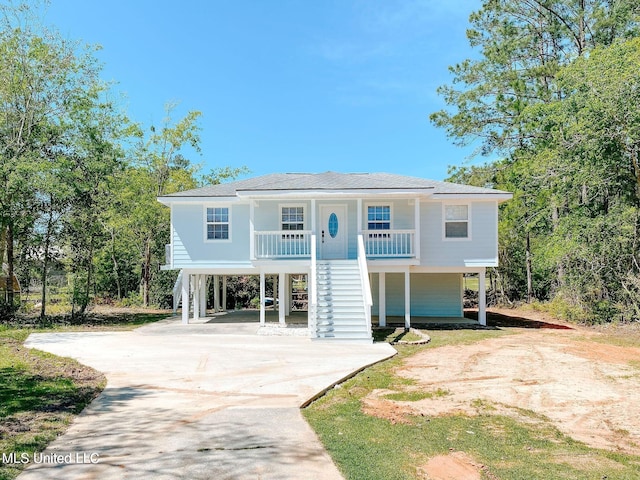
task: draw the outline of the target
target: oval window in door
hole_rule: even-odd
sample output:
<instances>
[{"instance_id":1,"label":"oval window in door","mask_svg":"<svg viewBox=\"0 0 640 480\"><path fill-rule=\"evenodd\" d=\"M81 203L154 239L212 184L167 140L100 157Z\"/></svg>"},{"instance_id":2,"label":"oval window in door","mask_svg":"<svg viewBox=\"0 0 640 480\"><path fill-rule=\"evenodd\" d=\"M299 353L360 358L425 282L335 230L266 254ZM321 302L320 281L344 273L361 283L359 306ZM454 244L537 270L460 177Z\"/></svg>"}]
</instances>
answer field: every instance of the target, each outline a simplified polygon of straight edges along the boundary
<instances>
[{"instance_id":1,"label":"oval window in door","mask_svg":"<svg viewBox=\"0 0 640 480\"><path fill-rule=\"evenodd\" d=\"M329 233L331 237L331 238L335 238L338 232L338 218L336 214L335 213L331 213L329 217L328 226Z\"/></svg>"}]
</instances>

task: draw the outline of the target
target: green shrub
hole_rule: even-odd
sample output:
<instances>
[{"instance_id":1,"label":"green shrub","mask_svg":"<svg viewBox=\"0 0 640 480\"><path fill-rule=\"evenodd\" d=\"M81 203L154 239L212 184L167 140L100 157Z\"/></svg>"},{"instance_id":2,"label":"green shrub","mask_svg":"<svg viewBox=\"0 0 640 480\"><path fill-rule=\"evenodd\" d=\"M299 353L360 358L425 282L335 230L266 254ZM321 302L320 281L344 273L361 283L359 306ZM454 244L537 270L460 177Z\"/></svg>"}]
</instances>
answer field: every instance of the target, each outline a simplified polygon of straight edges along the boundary
<instances>
[{"instance_id":1,"label":"green shrub","mask_svg":"<svg viewBox=\"0 0 640 480\"><path fill-rule=\"evenodd\" d=\"M151 304L162 309L169 309L173 307L173 290L178 274L178 270L170 270L164 271L162 270L155 273L150 284L149 300Z\"/></svg>"},{"instance_id":2,"label":"green shrub","mask_svg":"<svg viewBox=\"0 0 640 480\"><path fill-rule=\"evenodd\" d=\"M138 292L130 292L128 296L124 298L119 302L119 306L126 307L134 307L143 305L143 300L141 294Z\"/></svg>"},{"instance_id":3,"label":"green shrub","mask_svg":"<svg viewBox=\"0 0 640 480\"><path fill-rule=\"evenodd\" d=\"M255 308L256 309L260 308L260 298L256 297L255 297L250 300L250 304L251 308Z\"/></svg>"}]
</instances>

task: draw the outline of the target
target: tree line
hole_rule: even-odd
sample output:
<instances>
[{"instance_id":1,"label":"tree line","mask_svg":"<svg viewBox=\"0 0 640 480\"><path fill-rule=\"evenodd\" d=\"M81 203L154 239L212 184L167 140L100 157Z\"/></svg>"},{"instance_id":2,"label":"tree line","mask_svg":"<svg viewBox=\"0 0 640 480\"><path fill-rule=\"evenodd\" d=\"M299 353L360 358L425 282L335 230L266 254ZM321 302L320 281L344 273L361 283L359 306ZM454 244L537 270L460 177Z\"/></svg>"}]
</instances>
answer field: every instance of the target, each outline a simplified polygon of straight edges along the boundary
<instances>
[{"instance_id":1,"label":"tree line","mask_svg":"<svg viewBox=\"0 0 640 480\"><path fill-rule=\"evenodd\" d=\"M38 315L45 319L49 302L47 296L50 274L54 271L64 275L68 314L75 317L84 314L93 299L98 296L119 300L134 296L144 306L159 302L171 280L158 267L164 263L164 244L169 237L169 211L156 201L157 196L221 181L244 172L244 168L219 168L203 175L200 165L189 160L184 152L198 153L200 144L199 111L190 111L182 118L171 118L176 105L166 105L166 116L160 125L145 127L129 118L118 103L113 86L100 78L101 66L96 58L97 47L68 40L40 23L38 5L0 5L0 252L6 288L0 303L2 318L13 318L21 306L10 286L13 276L19 277L24 292L34 283L41 284Z\"/></svg>"},{"instance_id":2,"label":"tree line","mask_svg":"<svg viewBox=\"0 0 640 480\"><path fill-rule=\"evenodd\" d=\"M481 166L452 166L448 180L512 191L515 198L501 206L499 267L491 272L491 294L501 302L546 300L555 312L580 321L640 320L640 267L638 263L640 221L640 5L636 0L485 0L480 10L471 14L467 38L479 55L450 67L453 82L438 89L448 107L430 116L456 143L477 145L477 153L497 158ZM119 104L112 85L103 81L95 47L64 39L54 30L40 25L36 8L25 5L0 7L0 248L6 286L16 274L25 288L34 283L40 284L39 317L46 318L51 272L63 273L71 316L83 315L95 297L119 299L132 298L144 305L158 303L171 285L171 277L158 269L164 261L164 243L169 237L169 213L155 200L156 196L233 178L245 169L219 168L205 175L187 156L200 151L199 111L188 112L183 118L173 119L175 105L168 105L163 123L146 127L130 119ZM11 288L7 288L0 307L2 317L13 318L19 306Z\"/></svg>"},{"instance_id":3,"label":"tree line","mask_svg":"<svg viewBox=\"0 0 640 480\"><path fill-rule=\"evenodd\" d=\"M485 0L480 10L470 15L469 42L479 53L478 58L468 59L450 68L454 81L438 90L448 107L431 115L432 123L445 129L449 137L461 145L475 144L479 153L497 158L480 166L463 165L450 168L450 181L509 190L515 197L501 207L499 230L499 267L491 273L492 294L500 301L545 301L554 312L578 321L640 321L639 211L640 202L640 4L635 0Z\"/></svg>"}]
</instances>

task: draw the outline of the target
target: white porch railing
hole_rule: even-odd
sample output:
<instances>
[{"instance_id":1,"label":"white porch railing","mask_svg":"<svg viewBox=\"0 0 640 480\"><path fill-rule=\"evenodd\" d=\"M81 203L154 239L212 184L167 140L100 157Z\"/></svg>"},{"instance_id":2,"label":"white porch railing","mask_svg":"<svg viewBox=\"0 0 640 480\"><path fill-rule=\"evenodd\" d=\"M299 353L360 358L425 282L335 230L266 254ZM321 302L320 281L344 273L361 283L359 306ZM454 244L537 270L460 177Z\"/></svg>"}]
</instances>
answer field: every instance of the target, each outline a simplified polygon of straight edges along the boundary
<instances>
[{"instance_id":1,"label":"white porch railing","mask_svg":"<svg viewBox=\"0 0 640 480\"><path fill-rule=\"evenodd\" d=\"M359 269L361 278L361 282L363 294L363 299L365 307L365 312L367 324L367 332L371 338L372 333L371 316L372 303L372 297L366 258L363 235L358 235L358 241L357 256Z\"/></svg>"},{"instance_id":2,"label":"white porch railing","mask_svg":"<svg viewBox=\"0 0 640 480\"><path fill-rule=\"evenodd\" d=\"M255 232L255 255L257 259L270 258L305 258L311 256L311 231L301 230L285 230L281 231L261 231Z\"/></svg>"},{"instance_id":3,"label":"white porch railing","mask_svg":"<svg viewBox=\"0 0 640 480\"><path fill-rule=\"evenodd\" d=\"M364 239L364 245L367 257L411 257L415 256L415 250L414 246L415 238L415 230L364 230L362 234Z\"/></svg>"},{"instance_id":4,"label":"white porch railing","mask_svg":"<svg viewBox=\"0 0 640 480\"><path fill-rule=\"evenodd\" d=\"M178 275L172 292L173 298L173 313L176 313L181 300L182 292L183 271L181 269ZM188 309L188 298L185 303L187 306Z\"/></svg>"}]
</instances>

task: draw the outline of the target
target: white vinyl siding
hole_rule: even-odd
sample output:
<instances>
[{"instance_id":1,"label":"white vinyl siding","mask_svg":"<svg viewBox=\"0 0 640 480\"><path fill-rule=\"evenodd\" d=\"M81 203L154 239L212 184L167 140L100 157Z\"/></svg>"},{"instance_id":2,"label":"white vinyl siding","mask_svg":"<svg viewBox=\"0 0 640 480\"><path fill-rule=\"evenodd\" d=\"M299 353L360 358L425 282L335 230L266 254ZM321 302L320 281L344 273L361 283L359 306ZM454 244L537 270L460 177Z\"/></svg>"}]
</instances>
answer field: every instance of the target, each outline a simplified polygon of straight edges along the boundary
<instances>
[{"instance_id":1,"label":"white vinyl siding","mask_svg":"<svg viewBox=\"0 0 640 480\"><path fill-rule=\"evenodd\" d=\"M421 252L420 265L427 267L466 267L497 266L497 223L498 209L497 202L488 201L476 202L469 202L469 234L473 236L473 240L467 239L446 239L445 234L445 210L441 202L434 201L421 203Z\"/></svg>"},{"instance_id":2,"label":"white vinyl siding","mask_svg":"<svg viewBox=\"0 0 640 480\"><path fill-rule=\"evenodd\" d=\"M420 267L472 268L497 265L497 226L498 206L496 201L471 201L450 199L445 202L434 200L423 200L420 209ZM172 254L175 269L235 262L250 262L250 239L249 202L210 202L205 203L181 204L177 203L172 206L173 240ZM310 201L304 199L287 201L267 199L255 201L254 231L276 231L282 229L282 207L303 207L304 230L318 229L321 205L334 204L335 200L316 200L316 225L311 225L312 214ZM390 229L414 229L415 208L410 200L385 198L381 199L369 198L363 201L361 216L362 228L368 228L368 206L390 206ZM468 204L468 231L474 240L447 239L444 232L445 226L443 203L450 205ZM229 240L207 240L206 208L228 208ZM357 258L357 200L349 199L341 203L347 206L348 258ZM320 248L321 238L318 234L316 247ZM293 231L287 235L296 235Z\"/></svg>"},{"instance_id":3,"label":"white vinyl siding","mask_svg":"<svg viewBox=\"0 0 640 480\"><path fill-rule=\"evenodd\" d=\"M240 263L249 263L249 204L224 204L220 205L229 209L229 233L232 240L207 240L206 215L206 208L218 206L211 203L205 206L201 204L174 204L172 217L173 227L173 268L203 268L221 264Z\"/></svg>"}]
</instances>

